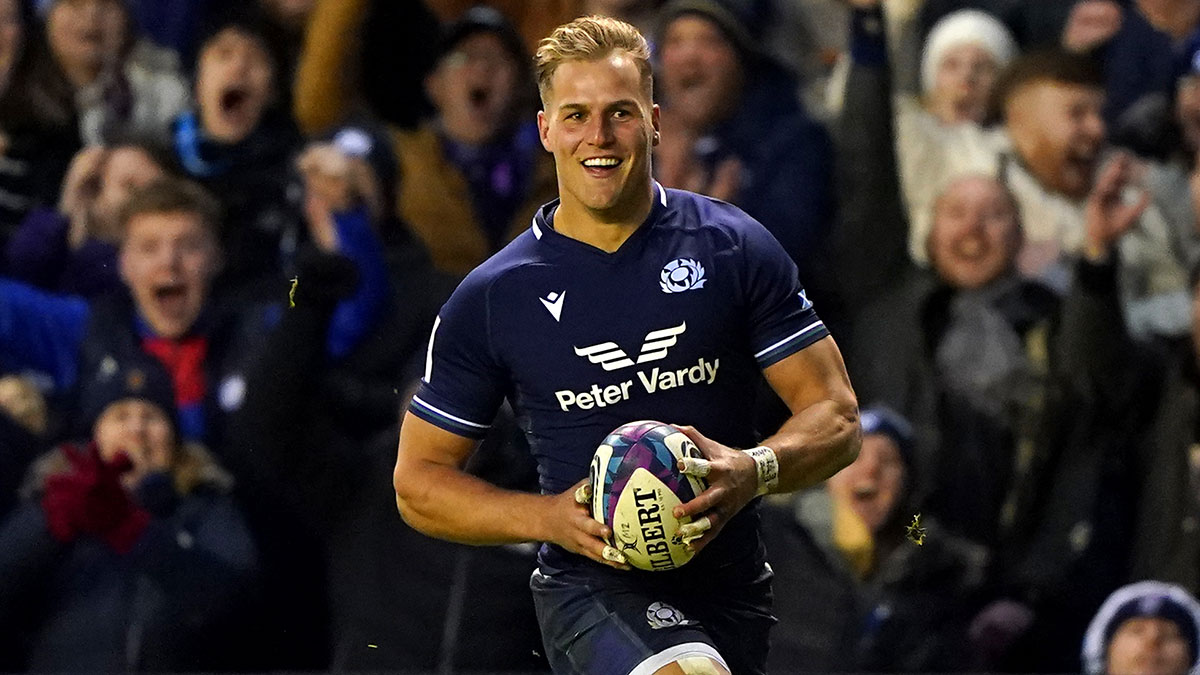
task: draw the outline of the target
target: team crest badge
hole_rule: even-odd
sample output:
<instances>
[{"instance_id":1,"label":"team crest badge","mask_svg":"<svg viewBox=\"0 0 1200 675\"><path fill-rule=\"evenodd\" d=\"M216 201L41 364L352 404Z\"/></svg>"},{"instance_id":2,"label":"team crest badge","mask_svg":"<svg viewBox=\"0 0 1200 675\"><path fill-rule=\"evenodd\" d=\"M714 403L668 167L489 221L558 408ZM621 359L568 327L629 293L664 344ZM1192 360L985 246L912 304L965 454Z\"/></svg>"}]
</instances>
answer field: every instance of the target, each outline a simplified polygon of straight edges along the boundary
<instances>
[{"instance_id":1,"label":"team crest badge","mask_svg":"<svg viewBox=\"0 0 1200 675\"><path fill-rule=\"evenodd\" d=\"M647 621L652 629L658 630L675 626L693 625L697 622L685 618L680 611L668 604L656 601L650 604L646 612Z\"/></svg>"},{"instance_id":2,"label":"team crest badge","mask_svg":"<svg viewBox=\"0 0 1200 675\"><path fill-rule=\"evenodd\" d=\"M666 264L660 274L660 285L663 293L676 293L703 288L706 281L704 267L696 260L688 258L678 258Z\"/></svg>"}]
</instances>

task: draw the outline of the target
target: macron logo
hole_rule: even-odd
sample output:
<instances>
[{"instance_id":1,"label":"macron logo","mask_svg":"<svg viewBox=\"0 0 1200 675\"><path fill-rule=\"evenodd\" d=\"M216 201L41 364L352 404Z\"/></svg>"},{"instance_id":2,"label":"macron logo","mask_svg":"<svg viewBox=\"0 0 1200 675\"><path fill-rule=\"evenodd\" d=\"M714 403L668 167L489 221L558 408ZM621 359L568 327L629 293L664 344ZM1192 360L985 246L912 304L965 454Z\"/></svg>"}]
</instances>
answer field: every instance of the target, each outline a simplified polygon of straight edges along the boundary
<instances>
[{"instance_id":1,"label":"macron logo","mask_svg":"<svg viewBox=\"0 0 1200 675\"><path fill-rule=\"evenodd\" d=\"M565 290L561 292L551 292L544 298L539 298L540 301L551 314L557 323L560 321L561 313L565 296Z\"/></svg>"},{"instance_id":2,"label":"macron logo","mask_svg":"<svg viewBox=\"0 0 1200 675\"><path fill-rule=\"evenodd\" d=\"M666 357L669 349L677 343L677 339L686 329L686 322L674 327L651 331L646 335L636 362L638 364L662 359ZM601 365L606 372L631 366L636 363L616 344L610 341L582 348L574 347L575 353L579 356L588 358L590 362Z\"/></svg>"}]
</instances>

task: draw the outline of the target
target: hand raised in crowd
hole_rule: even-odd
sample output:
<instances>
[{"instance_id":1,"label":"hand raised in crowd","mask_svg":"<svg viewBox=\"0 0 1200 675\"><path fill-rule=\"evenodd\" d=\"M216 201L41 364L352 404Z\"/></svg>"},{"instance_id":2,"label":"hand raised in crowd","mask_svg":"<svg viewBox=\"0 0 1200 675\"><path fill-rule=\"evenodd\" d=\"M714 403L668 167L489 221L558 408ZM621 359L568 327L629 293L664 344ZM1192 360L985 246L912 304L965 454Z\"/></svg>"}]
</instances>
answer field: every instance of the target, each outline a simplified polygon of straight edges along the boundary
<instances>
[{"instance_id":1,"label":"hand raised in crowd","mask_svg":"<svg viewBox=\"0 0 1200 675\"><path fill-rule=\"evenodd\" d=\"M593 518L590 511L591 491L589 481L585 478L568 490L550 498L550 507L545 512L543 540L557 544L567 550L608 566L625 570L630 569L623 555L608 543L611 538L611 529Z\"/></svg>"},{"instance_id":2,"label":"hand raised in crowd","mask_svg":"<svg viewBox=\"0 0 1200 675\"><path fill-rule=\"evenodd\" d=\"M693 427L678 425L680 429L695 443L705 460L681 460L679 468L684 473L703 478L709 483L707 489L693 499L675 508L674 515L678 518L691 517L693 522L680 528L680 535L695 551L699 551L718 535L722 528L748 503L756 496L758 489L758 471L755 461L745 452L728 447L706 437Z\"/></svg>"},{"instance_id":3,"label":"hand raised in crowd","mask_svg":"<svg viewBox=\"0 0 1200 675\"><path fill-rule=\"evenodd\" d=\"M0 410L28 432L37 435L43 435L48 429L48 412L45 398L27 377L16 375L7 375L0 378Z\"/></svg>"},{"instance_id":4,"label":"hand raised in crowd","mask_svg":"<svg viewBox=\"0 0 1200 675\"><path fill-rule=\"evenodd\" d=\"M86 447L64 446L63 453L69 463L68 471L50 476L47 480L42 502L50 532L59 542L70 543L83 534L98 537L118 553L128 553L149 522L149 514L134 503L123 484L122 476L134 468L134 462L125 454L120 454L110 463L104 461L96 444L92 443Z\"/></svg>"},{"instance_id":5,"label":"hand raised in crowd","mask_svg":"<svg viewBox=\"0 0 1200 675\"><path fill-rule=\"evenodd\" d=\"M68 242L72 249L78 249L90 235L89 226L90 213L100 192L101 173L108 152L103 146L92 146L82 150L73 158L63 182L58 211L69 219Z\"/></svg>"},{"instance_id":6,"label":"hand raised in crowd","mask_svg":"<svg viewBox=\"0 0 1200 675\"><path fill-rule=\"evenodd\" d=\"M1123 12L1119 4L1113 0L1081 0L1072 7L1062 35L1062 46L1072 52L1088 52L1111 39L1120 29L1123 18Z\"/></svg>"},{"instance_id":7,"label":"hand raised in crowd","mask_svg":"<svg viewBox=\"0 0 1200 675\"><path fill-rule=\"evenodd\" d=\"M1117 154L1100 172L1085 205L1085 254L1091 261L1099 261L1107 258L1116 242L1131 229L1148 206L1150 199L1149 191L1138 187L1139 196L1134 201L1127 199L1126 191L1134 182L1134 176L1138 168L1136 160L1129 154L1123 152Z\"/></svg>"},{"instance_id":8,"label":"hand raised in crowd","mask_svg":"<svg viewBox=\"0 0 1200 675\"><path fill-rule=\"evenodd\" d=\"M337 251L336 232L333 222L333 213L348 210L361 203L367 207L373 220L378 220L383 212L382 192L374 173L364 159L348 155L332 143L317 143L309 146L298 158L297 165L304 179L305 195L305 210L311 235L319 247L328 252Z\"/></svg>"}]
</instances>

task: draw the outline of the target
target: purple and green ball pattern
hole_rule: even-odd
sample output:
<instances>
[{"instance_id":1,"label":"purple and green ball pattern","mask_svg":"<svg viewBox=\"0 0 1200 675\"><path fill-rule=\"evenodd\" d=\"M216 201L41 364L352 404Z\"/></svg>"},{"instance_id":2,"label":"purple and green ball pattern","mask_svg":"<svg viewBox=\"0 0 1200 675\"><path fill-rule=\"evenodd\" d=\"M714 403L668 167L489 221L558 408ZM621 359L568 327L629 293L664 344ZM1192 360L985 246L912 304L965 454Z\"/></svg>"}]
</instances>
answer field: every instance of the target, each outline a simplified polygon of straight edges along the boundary
<instances>
[{"instance_id":1,"label":"purple and green ball pattern","mask_svg":"<svg viewBox=\"0 0 1200 675\"><path fill-rule=\"evenodd\" d=\"M603 467L603 522L611 525L614 521L614 514L619 497L636 469L644 468L656 477L684 503L697 496L686 476L680 473L676 464L677 458L666 442L668 436L683 433L671 425L655 421L637 421L617 428L604 439L603 444L614 448L607 467ZM682 445L686 456L700 456L690 441ZM596 485L595 476L591 484Z\"/></svg>"}]
</instances>

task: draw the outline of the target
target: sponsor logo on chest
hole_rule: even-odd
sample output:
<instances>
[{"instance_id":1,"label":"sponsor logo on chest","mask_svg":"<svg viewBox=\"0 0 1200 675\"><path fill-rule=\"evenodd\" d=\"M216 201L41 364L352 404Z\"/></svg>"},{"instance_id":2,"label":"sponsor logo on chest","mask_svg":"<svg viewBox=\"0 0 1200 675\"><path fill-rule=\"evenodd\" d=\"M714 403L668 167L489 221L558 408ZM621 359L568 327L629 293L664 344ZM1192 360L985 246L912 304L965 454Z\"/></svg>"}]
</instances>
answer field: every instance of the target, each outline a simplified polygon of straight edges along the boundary
<instances>
[{"instance_id":1,"label":"sponsor logo on chest","mask_svg":"<svg viewBox=\"0 0 1200 675\"><path fill-rule=\"evenodd\" d=\"M702 356L695 362L680 368L665 368L658 366L636 370L631 378L612 384L593 383L580 390L564 389L553 392L561 410L566 412L572 409L586 410L614 405L641 394L650 395L685 386L710 385L715 384L720 364L720 358L708 359ZM665 358L669 350L686 331L686 323L674 327L649 331L636 363L616 343L606 342L584 348L574 347L575 354L601 366L606 371L618 370Z\"/></svg>"}]
</instances>

